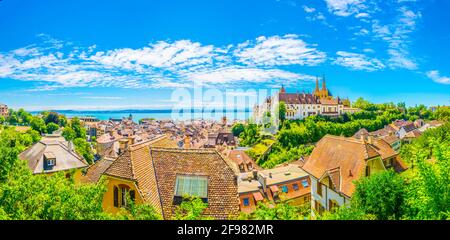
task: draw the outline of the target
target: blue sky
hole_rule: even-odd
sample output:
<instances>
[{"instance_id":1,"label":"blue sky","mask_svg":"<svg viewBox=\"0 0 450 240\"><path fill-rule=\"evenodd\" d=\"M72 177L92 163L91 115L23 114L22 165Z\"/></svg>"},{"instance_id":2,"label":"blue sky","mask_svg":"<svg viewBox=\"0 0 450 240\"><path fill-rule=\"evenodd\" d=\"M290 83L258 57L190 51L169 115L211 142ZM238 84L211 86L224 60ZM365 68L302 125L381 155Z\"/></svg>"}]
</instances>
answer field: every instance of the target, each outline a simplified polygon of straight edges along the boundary
<instances>
[{"instance_id":1,"label":"blue sky","mask_svg":"<svg viewBox=\"0 0 450 240\"><path fill-rule=\"evenodd\" d=\"M442 0L320 0L172 1L168 0L136 1L64 1L2 0L0 6L0 100L14 108L22 107L29 110L58 109L170 108L172 91L182 88L192 91L193 85L201 82L204 88L232 89L267 89L285 85L289 91L312 91L315 77L325 75L328 87L334 95L355 99L360 96L375 102L403 101L410 105L423 103L429 105L450 104L450 65L448 60L450 36L450 1Z\"/></svg>"}]
</instances>

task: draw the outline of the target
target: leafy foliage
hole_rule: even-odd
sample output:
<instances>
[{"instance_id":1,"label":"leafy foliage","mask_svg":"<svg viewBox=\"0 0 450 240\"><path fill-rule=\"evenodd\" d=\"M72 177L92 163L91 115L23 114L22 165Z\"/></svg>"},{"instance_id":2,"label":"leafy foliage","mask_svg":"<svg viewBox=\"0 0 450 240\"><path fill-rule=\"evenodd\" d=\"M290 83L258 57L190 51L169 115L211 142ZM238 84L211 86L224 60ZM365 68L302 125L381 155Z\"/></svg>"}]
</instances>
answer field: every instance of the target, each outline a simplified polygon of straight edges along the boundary
<instances>
[{"instance_id":1,"label":"leafy foliage","mask_svg":"<svg viewBox=\"0 0 450 240\"><path fill-rule=\"evenodd\" d=\"M363 213L374 215L378 220L400 219L402 215L402 212L405 201L405 192L406 192L404 179L399 175L392 171L385 171L374 174L369 177L362 178L355 183L355 192L352 197L352 201L353 207L359 208Z\"/></svg>"},{"instance_id":2,"label":"leafy foliage","mask_svg":"<svg viewBox=\"0 0 450 240\"><path fill-rule=\"evenodd\" d=\"M278 110L279 118L281 121L282 123L286 118L286 106L285 102L281 101L279 103Z\"/></svg>"},{"instance_id":3,"label":"leafy foliage","mask_svg":"<svg viewBox=\"0 0 450 240\"><path fill-rule=\"evenodd\" d=\"M52 122L50 122L49 124L48 122L46 129L47 127L47 132L50 134L59 129L59 126L56 124Z\"/></svg>"},{"instance_id":4,"label":"leafy foliage","mask_svg":"<svg viewBox=\"0 0 450 240\"><path fill-rule=\"evenodd\" d=\"M205 212L204 211L208 206L208 204L203 202L200 198L194 197L183 197L183 200L180 205L176 207L175 212L175 214L173 218L175 220L210 220L214 218L211 218L213 217L201 215Z\"/></svg>"},{"instance_id":5,"label":"leafy foliage","mask_svg":"<svg viewBox=\"0 0 450 240\"><path fill-rule=\"evenodd\" d=\"M304 220L309 219L310 205L308 204L297 206L290 205L289 202L282 202L277 204L268 202L264 203L260 202L257 206L255 211L249 214L243 213L242 212L238 219L245 220L250 220L248 219L257 220Z\"/></svg>"},{"instance_id":6,"label":"leafy foliage","mask_svg":"<svg viewBox=\"0 0 450 240\"><path fill-rule=\"evenodd\" d=\"M244 129L245 130L241 132L239 136L240 138L240 145L243 146L251 146L255 144L261 140L261 138L258 125L250 123L251 124L246 125Z\"/></svg>"},{"instance_id":7,"label":"leafy foliage","mask_svg":"<svg viewBox=\"0 0 450 240\"><path fill-rule=\"evenodd\" d=\"M245 128L244 124L240 123L236 123L238 124L233 125L232 130L231 130L234 136L239 137L241 133L245 130Z\"/></svg>"}]
</instances>

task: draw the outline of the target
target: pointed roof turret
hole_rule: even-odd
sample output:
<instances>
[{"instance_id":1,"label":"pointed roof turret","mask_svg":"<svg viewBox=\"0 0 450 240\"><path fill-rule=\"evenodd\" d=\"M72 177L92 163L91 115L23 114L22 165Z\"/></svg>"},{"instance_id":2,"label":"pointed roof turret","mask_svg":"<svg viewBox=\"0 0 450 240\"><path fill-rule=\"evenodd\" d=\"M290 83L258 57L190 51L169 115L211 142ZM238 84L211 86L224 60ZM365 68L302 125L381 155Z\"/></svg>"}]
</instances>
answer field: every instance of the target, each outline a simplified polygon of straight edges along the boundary
<instances>
[{"instance_id":1,"label":"pointed roof turret","mask_svg":"<svg viewBox=\"0 0 450 240\"><path fill-rule=\"evenodd\" d=\"M327 90L326 85L326 83L325 76L323 76L322 90Z\"/></svg>"},{"instance_id":2,"label":"pointed roof turret","mask_svg":"<svg viewBox=\"0 0 450 240\"><path fill-rule=\"evenodd\" d=\"M285 93L286 91L283 84L282 85L280 91L281 93Z\"/></svg>"}]
</instances>

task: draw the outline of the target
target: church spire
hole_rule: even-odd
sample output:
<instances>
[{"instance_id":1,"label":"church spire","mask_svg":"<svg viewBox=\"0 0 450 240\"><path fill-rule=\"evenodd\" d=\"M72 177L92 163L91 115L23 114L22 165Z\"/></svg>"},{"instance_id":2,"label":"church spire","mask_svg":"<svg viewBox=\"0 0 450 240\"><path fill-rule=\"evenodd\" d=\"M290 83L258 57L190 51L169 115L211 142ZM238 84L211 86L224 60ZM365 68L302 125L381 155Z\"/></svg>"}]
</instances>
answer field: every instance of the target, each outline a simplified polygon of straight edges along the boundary
<instances>
[{"instance_id":1,"label":"church spire","mask_svg":"<svg viewBox=\"0 0 450 240\"><path fill-rule=\"evenodd\" d=\"M326 83L325 76L323 76L322 90L325 91L327 90L326 85Z\"/></svg>"},{"instance_id":2,"label":"church spire","mask_svg":"<svg viewBox=\"0 0 450 240\"><path fill-rule=\"evenodd\" d=\"M280 91L281 93L285 93L286 91L283 84L282 85Z\"/></svg>"},{"instance_id":3,"label":"church spire","mask_svg":"<svg viewBox=\"0 0 450 240\"><path fill-rule=\"evenodd\" d=\"M317 76L316 79L316 84L315 93L318 93L319 91L319 81Z\"/></svg>"}]
</instances>

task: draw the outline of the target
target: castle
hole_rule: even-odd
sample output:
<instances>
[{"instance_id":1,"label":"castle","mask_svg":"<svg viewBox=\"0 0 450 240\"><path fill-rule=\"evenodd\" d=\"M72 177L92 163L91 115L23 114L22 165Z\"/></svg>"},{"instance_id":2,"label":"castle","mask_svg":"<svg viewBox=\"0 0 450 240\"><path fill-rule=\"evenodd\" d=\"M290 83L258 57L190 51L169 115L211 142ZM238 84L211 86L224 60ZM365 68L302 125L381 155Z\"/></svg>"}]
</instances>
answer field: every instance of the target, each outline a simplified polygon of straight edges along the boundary
<instances>
[{"instance_id":1,"label":"castle","mask_svg":"<svg viewBox=\"0 0 450 240\"><path fill-rule=\"evenodd\" d=\"M286 113L285 115L286 119L302 119L312 115L318 115L336 117L346 113L353 113L359 110L350 107L350 101L347 99L342 99L338 97L333 97L328 89L327 90L325 77L322 78L322 88L319 87L319 79L316 77L316 85L313 93L287 93L284 86L273 96L266 98L262 104L253 106L253 120L257 123L262 123L265 116L268 116L268 112L275 113L279 102L284 102L286 106Z\"/></svg>"}]
</instances>

